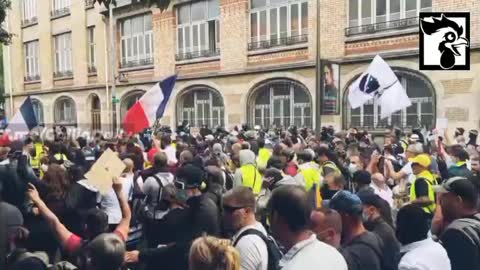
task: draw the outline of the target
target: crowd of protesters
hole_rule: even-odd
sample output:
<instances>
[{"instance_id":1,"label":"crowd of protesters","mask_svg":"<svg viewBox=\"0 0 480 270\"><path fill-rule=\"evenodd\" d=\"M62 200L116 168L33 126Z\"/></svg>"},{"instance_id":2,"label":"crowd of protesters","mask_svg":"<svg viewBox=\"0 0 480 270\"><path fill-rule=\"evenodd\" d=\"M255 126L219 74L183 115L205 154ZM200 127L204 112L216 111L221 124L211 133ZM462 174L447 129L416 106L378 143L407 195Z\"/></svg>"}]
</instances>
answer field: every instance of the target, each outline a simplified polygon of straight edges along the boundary
<instances>
[{"instance_id":1,"label":"crowd of protesters","mask_svg":"<svg viewBox=\"0 0 480 270\"><path fill-rule=\"evenodd\" d=\"M60 132L51 140L45 140L34 134L21 140L11 141L2 137L0 144L0 269L15 270L65 269L94 270L143 269L202 270L307 270L312 269L353 270L457 270L480 269L480 164L477 131L457 128L453 134L415 129L409 132L393 127L380 134L354 129L336 132L328 126L317 133L305 128L271 129L236 127L230 131L220 128L213 130L204 127L192 135L185 122L175 131L167 127L133 136L120 135L113 139L98 134L93 138L71 138ZM110 180L114 183L108 192L100 192L84 175L107 149L114 151L126 166L121 176Z\"/></svg>"}]
</instances>

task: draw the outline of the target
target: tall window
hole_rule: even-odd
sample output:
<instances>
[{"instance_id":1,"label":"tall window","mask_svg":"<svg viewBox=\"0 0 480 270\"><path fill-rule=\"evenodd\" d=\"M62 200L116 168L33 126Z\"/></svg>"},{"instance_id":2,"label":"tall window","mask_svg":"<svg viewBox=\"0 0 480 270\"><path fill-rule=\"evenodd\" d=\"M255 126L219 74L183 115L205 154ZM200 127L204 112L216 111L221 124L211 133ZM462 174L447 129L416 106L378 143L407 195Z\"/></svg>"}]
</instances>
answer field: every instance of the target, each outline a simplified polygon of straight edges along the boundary
<instances>
[{"instance_id":1,"label":"tall window","mask_svg":"<svg viewBox=\"0 0 480 270\"><path fill-rule=\"evenodd\" d=\"M88 73L92 73L96 72L96 61L95 46L96 48L95 39L95 27L92 26L87 28L87 47L88 53L87 51L88 59Z\"/></svg>"},{"instance_id":2,"label":"tall window","mask_svg":"<svg viewBox=\"0 0 480 270\"><path fill-rule=\"evenodd\" d=\"M43 111L43 107L40 101L36 99L32 99L32 104L35 116L39 125L42 126L44 125L44 118Z\"/></svg>"},{"instance_id":3,"label":"tall window","mask_svg":"<svg viewBox=\"0 0 480 270\"><path fill-rule=\"evenodd\" d=\"M76 125L77 123L77 119L76 112L75 103L73 99L69 97L61 97L55 101L55 109L54 114L55 122L56 124L67 125Z\"/></svg>"},{"instance_id":4,"label":"tall window","mask_svg":"<svg viewBox=\"0 0 480 270\"><path fill-rule=\"evenodd\" d=\"M291 80L275 80L262 85L255 90L252 102L254 103L252 110L252 119L254 124L264 127L287 127L292 125L312 127L311 103L308 91L305 87Z\"/></svg>"},{"instance_id":5,"label":"tall window","mask_svg":"<svg viewBox=\"0 0 480 270\"><path fill-rule=\"evenodd\" d=\"M54 36L54 47L55 55L54 53L55 61L55 77L63 77L72 75L72 60L71 33L67 33Z\"/></svg>"},{"instance_id":6,"label":"tall window","mask_svg":"<svg viewBox=\"0 0 480 270\"><path fill-rule=\"evenodd\" d=\"M405 19L417 17L419 12L428 12L432 11L432 0L349 0L349 27L359 26L385 22L390 22L402 19Z\"/></svg>"},{"instance_id":7,"label":"tall window","mask_svg":"<svg viewBox=\"0 0 480 270\"><path fill-rule=\"evenodd\" d=\"M71 13L70 12L71 0L52 0L52 13L51 15L55 17L55 16L59 16L67 14Z\"/></svg>"},{"instance_id":8,"label":"tall window","mask_svg":"<svg viewBox=\"0 0 480 270\"><path fill-rule=\"evenodd\" d=\"M404 87L413 105L409 107L393 114L388 118L380 119L381 108L379 104L376 100L371 100L362 106L356 109L352 109L348 106L345 106L346 111L343 115L347 115L347 127L360 127L370 129L379 129L391 126L395 126L403 128L408 127L412 128L421 127L432 128L434 123L434 100L432 87L419 76L412 73L397 72L397 76Z\"/></svg>"},{"instance_id":9,"label":"tall window","mask_svg":"<svg viewBox=\"0 0 480 270\"><path fill-rule=\"evenodd\" d=\"M130 67L148 65L153 64L153 41L152 18L152 14L144 14L137 16L128 18L123 20L120 25L121 29L121 37L122 67Z\"/></svg>"},{"instance_id":10,"label":"tall window","mask_svg":"<svg viewBox=\"0 0 480 270\"><path fill-rule=\"evenodd\" d=\"M38 21L37 14L37 1L39 0L23 0L22 4L23 12L22 24L26 25L27 24L35 23Z\"/></svg>"},{"instance_id":11,"label":"tall window","mask_svg":"<svg viewBox=\"0 0 480 270\"><path fill-rule=\"evenodd\" d=\"M39 41L37 40L35 41L31 41L24 44L25 67L25 81L39 80L40 78L39 52Z\"/></svg>"},{"instance_id":12,"label":"tall window","mask_svg":"<svg viewBox=\"0 0 480 270\"><path fill-rule=\"evenodd\" d=\"M219 0L209 0L207 1L200 1L180 6L177 10L177 60L189 59L190 58L213 56L219 54L219 16L220 12L219 7Z\"/></svg>"},{"instance_id":13,"label":"tall window","mask_svg":"<svg viewBox=\"0 0 480 270\"><path fill-rule=\"evenodd\" d=\"M308 1L304 0L251 0L250 31L250 36L251 42L249 48L250 50L255 49L307 42L308 38Z\"/></svg>"},{"instance_id":14,"label":"tall window","mask_svg":"<svg viewBox=\"0 0 480 270\"><path fill-rule=\"evenodd\" d=\"M211 128L218 126L224 126L224 106L222 97L213 90L206 88L200 88L187 92L180 100L178 105L179 119L181 121L187 121L192 126L197 127L201 127L202 125L206 125Z\"/></svg>"}]
</instances>

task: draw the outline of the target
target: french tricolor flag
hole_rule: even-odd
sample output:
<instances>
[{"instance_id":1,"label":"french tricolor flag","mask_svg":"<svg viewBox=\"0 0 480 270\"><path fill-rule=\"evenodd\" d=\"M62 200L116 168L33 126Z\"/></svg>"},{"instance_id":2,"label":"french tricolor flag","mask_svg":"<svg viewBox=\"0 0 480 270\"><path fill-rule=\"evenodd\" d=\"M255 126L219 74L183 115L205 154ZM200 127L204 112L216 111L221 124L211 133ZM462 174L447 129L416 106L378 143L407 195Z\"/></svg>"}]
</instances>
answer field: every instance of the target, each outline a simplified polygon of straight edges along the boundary
<instances>
[{"instance_id":1,"label":"french tricolor flag","mask_svg":"<svg viewBox=\"0 0 480 270\"><path fill-rule=\"evenodd\" d=\"M36 117L30 97L27 97L26 99L15 114L11 120L10 120L6 129L9 135L17 137L24 135L28 135L29 131L38 126L38 122Z\"/></svg>"},{"instance_id":2,"label":"french tricolor flag","mask_svg":"<svg viewBox=\"0 0 480 270\"><path fill-rule=\"evenodd\" d=\"M162 117L175 84L177 77L178 76L174 75L156 84L139 99L128 111L125 116L123 123L123 128L127 134L133 134L141 132L145 129L152 126L156 120Z\"/></svg>"}]
</instances>

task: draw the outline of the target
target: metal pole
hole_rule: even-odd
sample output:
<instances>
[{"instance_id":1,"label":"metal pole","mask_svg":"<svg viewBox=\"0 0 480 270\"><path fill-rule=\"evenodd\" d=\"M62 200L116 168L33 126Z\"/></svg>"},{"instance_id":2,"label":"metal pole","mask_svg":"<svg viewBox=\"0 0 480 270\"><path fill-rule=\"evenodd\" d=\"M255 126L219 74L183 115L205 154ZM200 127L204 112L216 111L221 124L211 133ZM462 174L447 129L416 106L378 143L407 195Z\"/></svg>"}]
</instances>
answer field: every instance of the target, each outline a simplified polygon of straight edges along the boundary
<instances>
[{"instance_id":1,"label":"metal pole","mask_svg":"<svg viewBox=\"0 0 480 270\"><path fill-rule=\"evenodd\" d=\"M317 18L316 25L316 63L315 68L316 68L315 72L316 78L316 99L317 103L316 108L316 131L319 132L321 131L321 108L322 104L321 103L322 99L321 97L322 93L321 88L321 72L320 68L321 57L320 42L321 38L320 23L321 19L320 18L320 0L316 0L316 20Z\"/></svg>"},{"instance_id":2,"label":"metal pole","mask_svg":"<svg viewBox=\"0 0 480 270\"><path fill-rule=\"evenodd\" d=\"M116 41L114 28L113 7L113 2L109 6L109 19L110 41L110 59L111 91L112 113L112 124L113 134L116 135L117 133L117 124L116 101L116 63L116 56L115 39Z\"/></svg>"}]
</instances>

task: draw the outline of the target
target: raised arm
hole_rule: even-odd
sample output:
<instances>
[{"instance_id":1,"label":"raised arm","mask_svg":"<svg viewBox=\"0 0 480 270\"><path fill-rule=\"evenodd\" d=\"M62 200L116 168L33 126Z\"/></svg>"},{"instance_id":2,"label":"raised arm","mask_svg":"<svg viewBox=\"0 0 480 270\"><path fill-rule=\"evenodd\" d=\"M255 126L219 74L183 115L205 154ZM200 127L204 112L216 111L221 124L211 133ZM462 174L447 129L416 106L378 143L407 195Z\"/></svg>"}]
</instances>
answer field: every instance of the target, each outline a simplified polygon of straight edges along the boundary
<instances>
[{"instance_id":1,"label":"raised arm","mask_svg":"<svg viewBox=\"0 0 480 270\"><path fill-rule=\"evenodd\" d=\"M28 192L27 192L30 198L39 210L39 214L45 219L51 228L55 233L62 246L65 247L69 239L72 234L60 221L56 215L50 210L40 197L38 192L34 185L29 184L29 188Z\"/></svg>"},{"instance_id":2,"label":"raised arm","mask_svg":"<svg viewBox=\"0 0 480 270\"><path fill-rule=\"evenodd\" d=\"M118 226L116 227L116 231L126 238L128 237L129 227L130 229L131 214L131 210L128 204L127 198L126 197L122 190L122 178L118 178L113 180L113 188L118 198L122 214L122 218Z\"/></svg>"}]
</instances>

